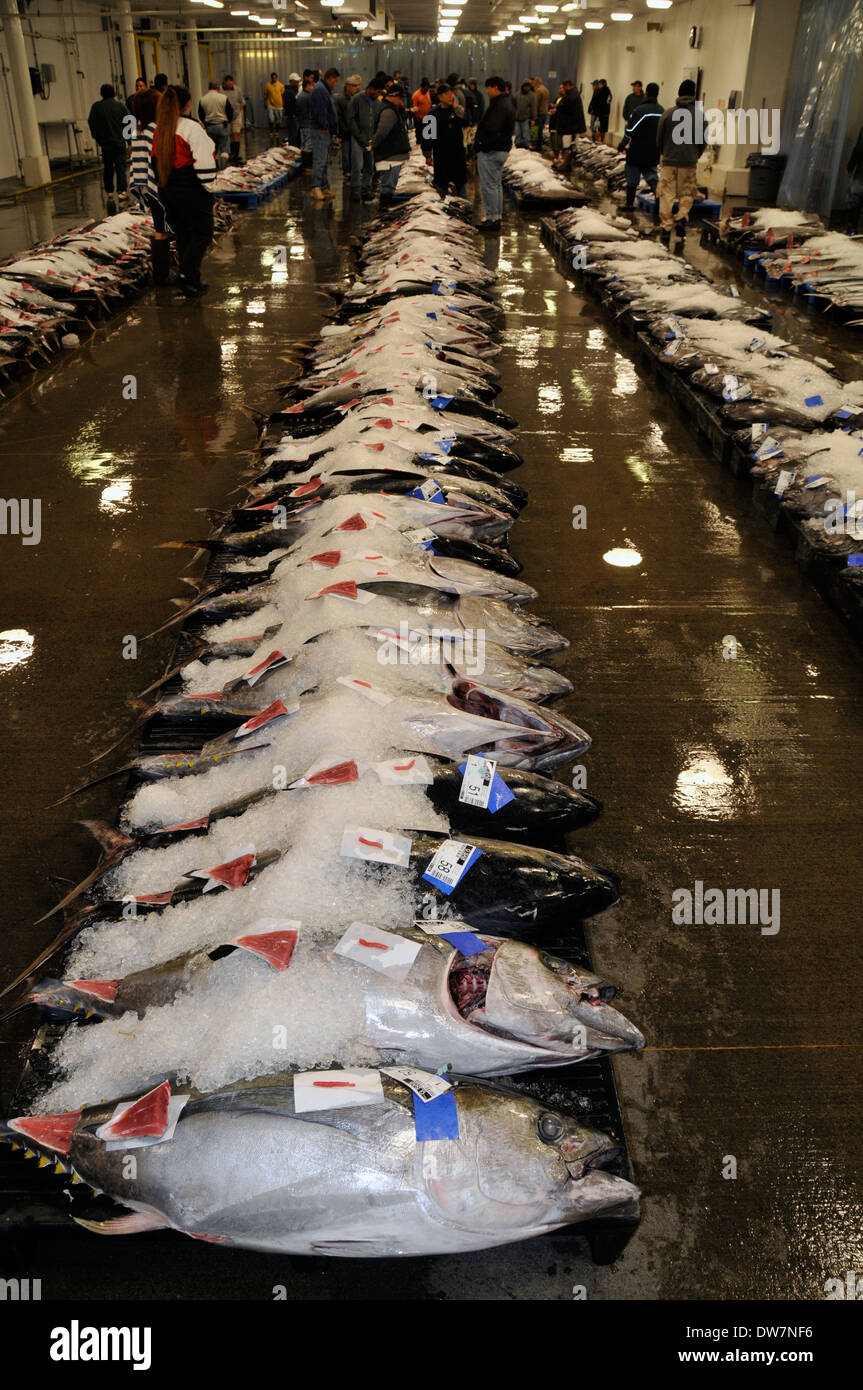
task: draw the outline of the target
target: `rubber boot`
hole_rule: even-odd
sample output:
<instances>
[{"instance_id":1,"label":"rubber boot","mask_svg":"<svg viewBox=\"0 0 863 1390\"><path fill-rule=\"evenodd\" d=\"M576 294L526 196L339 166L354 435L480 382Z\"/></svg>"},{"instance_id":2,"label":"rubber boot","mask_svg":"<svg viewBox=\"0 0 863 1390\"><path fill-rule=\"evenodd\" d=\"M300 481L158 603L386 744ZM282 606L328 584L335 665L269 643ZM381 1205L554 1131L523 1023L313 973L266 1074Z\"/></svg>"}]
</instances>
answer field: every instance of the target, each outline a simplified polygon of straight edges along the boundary
<instances>
[{"instance_id":1,"label":"rubber boot","mask_svg":"<svg viewBox=\"0 0 863 1390\"><path fill-rule=\"evenodd\" d=\"M231 140L230 145L230 163L236 166L240 165L240 144L239 140Z\"/></svg>"},{"instance_id":2,"label":"rubber boot","mask_svg":"<svg viewBox=\"0 0 863 1390\"><path fill-rule=\"evenodd\" d=\"M171 262L170 249L170 240L166 238L152 238L150 251L153 280L155 285L164 285L169 283Z\"/></svg>"}]
</instances>

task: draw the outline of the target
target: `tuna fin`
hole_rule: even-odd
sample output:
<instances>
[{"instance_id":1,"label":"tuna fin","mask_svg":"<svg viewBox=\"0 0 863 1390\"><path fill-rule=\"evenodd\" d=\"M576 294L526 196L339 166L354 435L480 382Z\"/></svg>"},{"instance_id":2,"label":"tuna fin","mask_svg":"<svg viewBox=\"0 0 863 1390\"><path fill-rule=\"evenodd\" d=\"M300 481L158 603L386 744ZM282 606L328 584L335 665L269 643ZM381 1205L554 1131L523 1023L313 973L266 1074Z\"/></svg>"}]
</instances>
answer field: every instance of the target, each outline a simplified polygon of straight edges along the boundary
<instances>
[{"instance_id":1,"label":"tuna fin","mask_svg":"<svg viewBox=\"0 0 863 1390\"><path fill-rule=\"evenodd\" d=\"M54 802L47 805L42 809L52 809L70 800L81 792L134 770L136 764L130 763L81 785L63 797Z\"/></svg>"},{"instance_id":2,"label":"tuna fin","mask_svg":"<svg viewBox=\"0 0 863 1390\"><path fill-rule=\"evenodd\" d=\"M112 1236L118 1235L137 1234L143 1232L169 1228L170 1223L155 1212L135 1212L101 1221L90 1220L78 1217L72 1218L78 1225L93 1233Z\"/></svg>"},{"instance_id":3,"label":"tuna fin","mask_svg":"<svg viewBox=\"0 0 863 1390\"><path fill-rule=\"evenodd\" d=\"M120 850L126 851L134 846L136 842L132 837L127 836L103 820L83 820L78 823L83 825L95 839L106 856L112 856Z\"/></svg>"},{"instance_id":4,"label":"tuna fin","mask_svg":"<svg viewBox=\"0 0 863 1390\"><path fill-rule=\"evenodd\" d=\"M332 1256L360 1257L375 1256L387 1256L399 1253L392 1241L388 1242L374 1239L355 1239L357 1240L325 1241L313 1243L308 1247L308 1253Z\"/></svg>"}]
</instances>

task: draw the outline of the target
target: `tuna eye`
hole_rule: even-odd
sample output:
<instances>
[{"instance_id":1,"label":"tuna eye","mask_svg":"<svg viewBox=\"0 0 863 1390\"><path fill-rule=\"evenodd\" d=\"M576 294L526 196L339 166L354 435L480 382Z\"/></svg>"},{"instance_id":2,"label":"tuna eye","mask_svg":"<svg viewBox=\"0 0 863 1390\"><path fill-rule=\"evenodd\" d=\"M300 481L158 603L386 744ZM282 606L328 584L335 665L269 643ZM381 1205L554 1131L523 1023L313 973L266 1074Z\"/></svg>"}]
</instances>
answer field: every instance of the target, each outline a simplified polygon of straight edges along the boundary
<instances>
[{"instance_id":1,"label":"tuna eye","mask_svg":"<svg viewBox=\"0 0 863 1390\"><path fill-rule=\"evenodd\" d=\"M538 1131L540 1139L545 1143L555 1143L563 1137L566 1127L564 1122L558 1115L547 1112L538 1117Z\"/></svg>"}]
</instances>

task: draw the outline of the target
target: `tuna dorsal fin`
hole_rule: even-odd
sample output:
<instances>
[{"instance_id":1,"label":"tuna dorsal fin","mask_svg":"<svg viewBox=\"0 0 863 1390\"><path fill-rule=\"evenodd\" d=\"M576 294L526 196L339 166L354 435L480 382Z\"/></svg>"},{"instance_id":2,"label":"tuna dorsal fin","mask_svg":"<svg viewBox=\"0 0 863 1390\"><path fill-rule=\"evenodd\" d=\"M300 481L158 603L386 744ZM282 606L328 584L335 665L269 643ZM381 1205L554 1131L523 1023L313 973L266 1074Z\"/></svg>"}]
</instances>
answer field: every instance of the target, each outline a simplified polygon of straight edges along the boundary
<instances>
[{"instance_id":1,"label":"tuna dorsal fin","mask_svg":"<svg viewBox=\"0 0 863 1390\"><path fill-rule=\"evenodd\" d=\"M77 1224L94 1233L108 1236L135 1234L150 1231L169 1228L170 1223L156 1212L135 1212L101 1221L90 1220L78 1217L72 1217Z\"/></svg>"}]
</instances>

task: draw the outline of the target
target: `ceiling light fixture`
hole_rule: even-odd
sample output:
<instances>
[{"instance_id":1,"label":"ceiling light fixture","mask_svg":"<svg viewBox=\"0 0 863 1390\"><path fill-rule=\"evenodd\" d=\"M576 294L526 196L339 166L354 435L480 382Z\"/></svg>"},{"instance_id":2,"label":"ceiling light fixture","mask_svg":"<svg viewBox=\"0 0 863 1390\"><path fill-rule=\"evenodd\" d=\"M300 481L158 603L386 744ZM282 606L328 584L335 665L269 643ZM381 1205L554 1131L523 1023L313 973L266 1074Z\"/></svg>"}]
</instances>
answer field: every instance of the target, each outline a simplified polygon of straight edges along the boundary
<instances>
[{"instance_id":1,"label":"ceiling light fixture","mask_svg":"<svg viewBox=\"0 0 863 1390\"><path fill-rule=\"evenodd\" d=\"M610 17L612 21L623 22L630 21L633 17L632 12L622 11L618 11L616 12L612 12Z\"/></svg>"},{"instance_id":2,"label":"ceiling light fixture","mask_svg":"<svg viewBox=\"0 0 863 1390\"><path fill-rule=\"evenodd\" d=\"M671 8L672 4L672 0L645 0L648 8L665 10Z\"/></svg>"},{"instance_id":3,"label":"ceiling light fixture","mask_svg":"<svg viewBox=\"0 0 863 1390\"><path fill-rule=\"evenodd\" d=\"M595 30L600 30L604 27L604 23L600 21L585 21L584 28Z\"/></svg>"}]
</instances>

